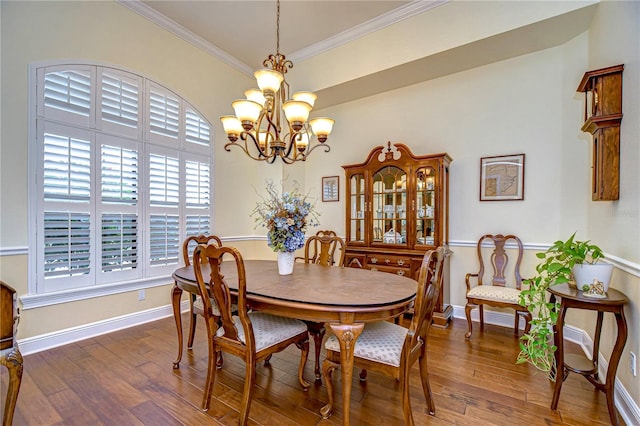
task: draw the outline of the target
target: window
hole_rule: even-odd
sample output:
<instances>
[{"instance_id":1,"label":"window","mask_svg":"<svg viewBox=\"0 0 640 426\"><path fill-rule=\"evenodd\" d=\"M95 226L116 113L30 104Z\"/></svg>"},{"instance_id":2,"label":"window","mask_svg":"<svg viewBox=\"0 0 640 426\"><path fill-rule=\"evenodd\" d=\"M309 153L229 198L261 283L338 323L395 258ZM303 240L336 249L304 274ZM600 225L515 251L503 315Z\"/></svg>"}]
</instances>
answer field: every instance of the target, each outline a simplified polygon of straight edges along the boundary
<instances>
[{"instance_id":1,"label":"window","mask_svg":"<svg viewBox=\"0 0 640 426\"><path fill-rule=\"evenodd\" d=\"M72 65L35 67L33 86L36 90L34 122L35 138L31 143L33 178L31 185L34 209L30 209L32 264L29 294L46 294L75 289L116 286L126 291L126 285L164 283L180 261L181 240L187 235L209 233L211 229L211 171L212 167L211 126L192 106L179 96L161 85L135 74L109 67L78 64Z\"/></svg>"}]
</instances>

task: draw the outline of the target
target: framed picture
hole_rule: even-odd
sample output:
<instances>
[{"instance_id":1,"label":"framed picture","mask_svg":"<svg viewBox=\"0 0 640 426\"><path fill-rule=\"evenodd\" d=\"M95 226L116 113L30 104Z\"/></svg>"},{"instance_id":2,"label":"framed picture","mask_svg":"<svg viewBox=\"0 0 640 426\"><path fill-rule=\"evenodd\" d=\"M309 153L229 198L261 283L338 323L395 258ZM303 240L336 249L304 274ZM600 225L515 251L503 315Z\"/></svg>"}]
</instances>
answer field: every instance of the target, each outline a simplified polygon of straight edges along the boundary
<instances>
[{"instance_id":1,"label":"framed picture","mask_svg":"<svg viewBox=\"0 0 640 426\"><path fill-rule=\"evenodd\" d=\"M525 154L516 154L510 155L487 157L482 157L480 161L480 201L499 201L524 200L524 180Z\"/></svg>"},{"instance_id":2,"label":"framed picture","mask_svg":"<svg viewBox=\"0 0 640 426\"><path fill-rule=\"evenodd\" d=\"M329 176L327 177L322 177L322 202L330 202L339 201L339 176Z\"/></svg>"}]
</instances>

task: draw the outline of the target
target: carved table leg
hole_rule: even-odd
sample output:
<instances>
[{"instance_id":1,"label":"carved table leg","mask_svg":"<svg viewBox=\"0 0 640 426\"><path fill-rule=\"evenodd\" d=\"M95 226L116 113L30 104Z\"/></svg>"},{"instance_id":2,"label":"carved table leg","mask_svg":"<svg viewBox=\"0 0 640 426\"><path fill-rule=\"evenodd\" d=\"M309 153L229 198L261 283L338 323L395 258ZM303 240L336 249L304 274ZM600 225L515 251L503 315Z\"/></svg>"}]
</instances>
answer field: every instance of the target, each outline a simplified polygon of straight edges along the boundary
<instances>
[{"instance_id":1,"label":"carved table leg","mask_svg":"<svg viewBox=\"0 0 640 426\"><path fill-rule=\"evenodd\" d=\"M565 315L567 310L566 305L562 302L561 307L554 330L554 343L557 349L555 353L556 367L555 382L554 391L551 404L551 409L556 411L562 386L566 374L564 364L564 353L563 330Z\"/></svg>"},{"instance_id":2,"label":"carved table leg","mask_svg":"<svg viewBox=\"0 0 640 426\"><path fill-rule=\"evenodd\" d=\"M181 302L182 289L175 283L172 289L172 300L173 312L176 325L178 340L178 354L176 359L173 363L173 368L178 369L182 357L183 347L183 338L181 320L180 304Z\"/></svg>"},{"instance_id":3,"label":"carved table leg","mask_svg":"<svg viewBox=\"0 0 640 426\"><path fill-rule=\"evenodd\" d=\"M15 346L9 350L6 356L3 354L0 358L0 364L6 366L9 372L9 379L10 377L7 393L7 397L4 410L2 426L9 426L12 424L13 416L20 387L23 370L23 358L17 346Z\"/></svg>"},{"instance_id":4,"label":"carved table leg","mask_svg":"<svg viewBox=\"0 0 640 426\"><path fill-rule=\"evenodd\" d=\"M615 316L617 324L618 332L607 370L605 385L605 392L610 420L613 425L619 425L614 402L614 387L616 372L627 338L627 326L622 305L620 311L615 313Z\"/></svg>"},{"instance_id":5,"label":"carved table leg","mask_svg":"<svg viewBox=\"0 0 640 426\"><path fill-rule=\"evenodd\" d=\"M356 340L362 332L364 328L364 323L346 324L331 323L330 327L340 343L341 373L343 391L342 393L343 411L343 425L348 426L350 423L349 417L351 388L353 372L354 356L354 351Z\"/></svg>"}]
</instances>

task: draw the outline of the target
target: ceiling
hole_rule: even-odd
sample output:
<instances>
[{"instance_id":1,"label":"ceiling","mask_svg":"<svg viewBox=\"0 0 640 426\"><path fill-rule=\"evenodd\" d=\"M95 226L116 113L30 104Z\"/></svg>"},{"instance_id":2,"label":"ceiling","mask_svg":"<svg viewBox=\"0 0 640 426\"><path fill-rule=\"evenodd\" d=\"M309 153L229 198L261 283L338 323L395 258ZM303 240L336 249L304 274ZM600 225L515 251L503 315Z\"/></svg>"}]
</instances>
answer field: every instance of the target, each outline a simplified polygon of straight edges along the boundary
<instances>
[{"instance_id":1,"label":"ceiling","mask_svg":"<svg viewBox=\"0 0 640 426\"><path fill-rule=\"evenodd\" d=\"M275 1L220 0L210 1L170 0L143 0L144 4L229 54L233 56L252 70L262 67L262 62L270 53L276 53L276 21L277 7ZM308 0L302 1L282 0L280 7L280 52L289 58L297 52L301 53L318 43L331 38L377 18L409 3L408 1L338 1L334 0L314 1Z\"/></svg>"},{"instance_id":2,"label":"ceiling","mask_svg":"<svg viewBox=\"0 0 640 426\"><path fill-rule=\"evenodd\" d=\"M280 52L297 65L298 73L314 81L304 81L304 88L317 92L316 110L499 61L563 44L588 28L599 0L551 1L510 1L422 0L404 1L280 0ZM252 1L240 0L116 0L122 4L250 76L270 54L276 53L276 2L272 0ZM379 38L377 43L368 42L365 46L343 58L359 57L348 67L325 67L324 55L356 45L366 36ZM405 57L390 58L389 51L380 46L388 41L380 34L386 34L387 28L402 35L395 41L394 55L399 52ZM440 50L424 51L424 46L440 45ZM365 58L375 65L367 69ZM428 23L415 28L416 21Z\"/></svg>"}]
</instances>

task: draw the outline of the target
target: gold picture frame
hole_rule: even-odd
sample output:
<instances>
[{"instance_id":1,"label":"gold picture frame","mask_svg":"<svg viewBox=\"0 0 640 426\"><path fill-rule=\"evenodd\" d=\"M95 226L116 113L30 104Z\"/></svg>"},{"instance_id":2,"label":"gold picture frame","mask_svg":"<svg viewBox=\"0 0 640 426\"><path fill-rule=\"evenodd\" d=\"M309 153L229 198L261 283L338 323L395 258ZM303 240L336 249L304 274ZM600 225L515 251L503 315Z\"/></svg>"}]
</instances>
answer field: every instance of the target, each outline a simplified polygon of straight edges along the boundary
<instances>
[{"instance_id":1,"label":"gold picture frame","mask_svg":"<svg viewBox=\"0 0 640 426\"><path fill-rule=\"evenodd\" d=\"M480 201L505 201L524 200L524 186L525 154L508 155L487 157L482 157L480 161Z\"/></svg>"},{"instance_id":2,"label":"gold picture frame","mask_svg":"<svg viewBox=\"0 0 640 426\"><path fill-rule=\"evenodd\" d=\"M322 202L335 202L339 201L339 176L328 176L326 177L322 177Z\"/></svg>"}]
</instances>

